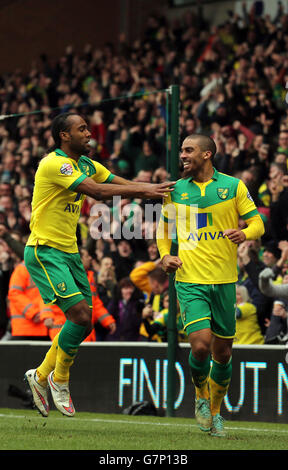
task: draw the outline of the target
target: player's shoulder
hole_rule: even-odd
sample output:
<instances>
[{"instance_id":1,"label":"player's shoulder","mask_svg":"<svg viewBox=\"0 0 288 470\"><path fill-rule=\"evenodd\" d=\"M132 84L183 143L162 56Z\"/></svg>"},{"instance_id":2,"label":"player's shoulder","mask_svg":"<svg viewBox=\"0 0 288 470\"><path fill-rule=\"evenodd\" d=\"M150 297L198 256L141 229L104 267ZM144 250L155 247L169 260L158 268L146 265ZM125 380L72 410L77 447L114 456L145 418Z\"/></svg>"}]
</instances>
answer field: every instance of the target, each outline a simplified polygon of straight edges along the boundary
<instances>
[{"instance_id":1,"label":"player's shoulder","mask_svg":"<svg viewBox=\"0 0 288 470\"><path fill-rule=\"evenodd\" d=\"M89 176L92 176L93 174L101 172L101 170L105 171L107 169L100 162L93 160L85 155L81 155L80 160L79 158L78 164L82 171L84 171L87 175L89 172Z\"/></svg>"},{"instance_id":2,"label":"player's shoulder","mask_svg":"<svg viewBox=\"0 0 288 470\"><path fill-rule=\"evenodd\" d=\"M221 172L217 172L217 180L220 182L218 183L226 182L224 183L231 185L229 186L233 186L237 187L242 180L238 178Z\"/></svg>"},{"instance_id":3,"label":"player's shoulder","mask_svg":"<svg viewBox=\"0 0 288 470\"><path fill-rule=\"evenodd\" d=\"M230 195L234 197L238 194L238 190L242 188L243 190L245 187L245 185L242 180L238 178L221 172L217 172L217 182L218 188L227 188L227 190L229 190Z\"/></svg>"},{"instance_id":4,"label":"player's shoulder","mask_svg":"<svg viewBox=\"0 0 288 470\"><path fill-rule=\"evenodd\" d=\"M56 154L56 151L51 151L47 153L41 158L41 159L39 163L39 167L44 167L48 165L50 165L57 162L58 158L61 158L61 156L58 157ZM63 156L62 158L64 158Z\"/></svg>"},{"instance_id":5,"label":"player's shoulder","mask_svg":"<svg viewBox=\"0 0 288 470\"><path fill-rule=\"evenodd\" d=\"M187 185L188 179L189 178L181 178L177 180L174 186L174 188L180 189L185 186Z\"/></svg>"},{"instance_id":6,"label":"player's shoulder","mask_svg":"<svg viewBox=\"0 0 288 470\"><path fill-rule=\"evenodd\" d=\"M188 178L181 178L176 181L175 184L173 188L173 192L169 194L169 196L166 201L170 201L177 202L181 199L182 201L182 197L187 196L188 199L189 186L188 183Z\"/></svg>"}]
</instances>

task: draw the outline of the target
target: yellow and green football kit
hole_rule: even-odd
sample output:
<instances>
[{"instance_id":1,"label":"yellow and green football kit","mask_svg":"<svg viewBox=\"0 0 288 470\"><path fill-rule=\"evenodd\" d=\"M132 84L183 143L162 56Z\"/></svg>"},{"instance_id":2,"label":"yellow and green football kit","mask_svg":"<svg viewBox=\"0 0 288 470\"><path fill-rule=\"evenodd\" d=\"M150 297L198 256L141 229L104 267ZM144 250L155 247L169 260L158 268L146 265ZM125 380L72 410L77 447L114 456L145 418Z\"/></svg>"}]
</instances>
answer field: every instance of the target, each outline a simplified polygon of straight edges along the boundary
<instances>
[{"instance_id":1,"label":"yellow and green football kit","mask_svg":"<svg viewBox=\"0 0 288 470\"><path fill-rule=\"evenodd\" d=\"M85 195L75 192L75 188L88 176L92 178L96 183L110 183L114 177L103 165L88 158L83 156L77 162L73 159L69 157L60 149L56 149L41 160L35 176L35 184L33 193L31 223L30 227L31 233L27 243L28 246L43 245L47 245L69 253L74 253L78 252L76 233L77 224L82 206L84 201Z\"/></svg>"},{"instance_id":2,"label":"yellow and green football kit","mask_svg":"<svg viewBox=\"0 0 288 470\"><path fill-rule=\"evenodd\" d=\"M56 149L41 160L35 176L35 183L32 202L31 233L25 248L24 258L25 264L45 303L56 303L64 312L84 298L92 308L92 297L89 282L78 251L76 229L85 196L75 191L78 185L89 176L97 183L111 182L114 176L102 165L82 155L77 162L64 153L61 149ZM52 344L43 361L37 369L37 377L41 384L46 386L48 374L54 370L53 380L60 383L67 383L69 379L69 372L80 345L88 333L85 327L67 319L58 335L53 340Z\"/></svg>"},{"instance_id":3,"label":"yellow and green football kit","mask_svg":"<svg viewBox=\"0 0 288 470\"><path fill-rule=\"evenodd\" d=\"M32 202L32 209L30 229L31 233L26 245L24 258L26 266L39 290L45 303L57 303L64 312L72 305L85 298L91 306L91 294L87 276L82 264L78 250L76 232L78 222L85 195L74 191L78 185L88 176L98 183L111 182L114 176L102 165L84 156L79 157L78 162L68 156L60 149L56 149L41 160L35 176L35 183Z\"/></svg>"},{"instance_id":4,"label":"yellow and green football kit","mask_svg":"<svg viewBox=\"0 0 288 470\"><path fill-rule=\"evenodd\" d=\"M237 246L224 235L225 229L238 229L239 217L245 220L248 226L243 231L248 239L257 239L264 233L263 222L247 189L242 180L214 171L212 179L204 183L199 183L190 178L181 179L175 183L174 190L163 205L157 232L157 243L161 258L171 253L172 240L178 244L178 255L184 264L176 271L175 285L185 332L189 334L209 327L214 335L225 339L234 338L236 322L236 291L235 284L237 280ZM232 374L232 360L222 364L208 354L204 360L200 360L192 354L191 348L188 361L196 395L195 415L201 429L207 431L211 430L210 413L214 418L219 414L222 401L228 389ZM207 415L203 413L201 407L205 407Z\"/></svg>"},{"instance_id":5,"label":"yellow and green football kit","mask_svg":"<svg viewBox=\"0 0 288 470\"><path fill-rule=\"evenodd\" d=\"M173 192L169 194L162 207L162 211L157 231L157 243L161 258L170 253L172 240L176 241L178 246L178 255L184 264L176 271L175 284L185 330L188 333L210 326L213 333L220 337L233 338L235 334L235 315L236 303L235 284L238 278L237 267L237 245L224 236L224 230L229 229L238 229L239 217L245 220L248 226L243 231L248 239L257 239L263 234L263 223L247 188L242 181L214 170L212 179L204 183L199 183L190 178L184 178L177 181Z\"/></svg>"}]
</instances>

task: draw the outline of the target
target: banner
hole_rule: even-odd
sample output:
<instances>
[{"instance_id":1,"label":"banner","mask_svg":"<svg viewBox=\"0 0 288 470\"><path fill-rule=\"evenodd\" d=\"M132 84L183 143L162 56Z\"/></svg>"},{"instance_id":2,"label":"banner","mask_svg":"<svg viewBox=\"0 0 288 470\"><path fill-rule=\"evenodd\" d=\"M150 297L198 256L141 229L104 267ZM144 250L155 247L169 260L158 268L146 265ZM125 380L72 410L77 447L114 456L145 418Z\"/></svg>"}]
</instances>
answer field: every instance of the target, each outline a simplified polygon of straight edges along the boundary
<instances>
[{"instance_id":1,"label":"banner","mask_svg":"<svg viewBox=\"0 0 288 470\"><path fill-rule=\"evenodd\" d=\"M71 372L70 390L76 410L103 413L120 413L134 402L147 400L155 405L158 416L165 416L167 408L167 345L158 343L114 343L82 343ZM233 346L233 372L231 384L222 406L221 413L226 420L279 422L284 423L288 421L288 351L284 346ZM0 407L22 408L21 400L8 395L8 389L12 386L24 390L23 377L26 370L37 367L44 357L50 343L13 341L0 344ZM176 361L176 383L175 416L180 417L194 418L194 404L195 396L188 366L189 345L181 344L178 348Z\"/></svg>"}]
</instances>

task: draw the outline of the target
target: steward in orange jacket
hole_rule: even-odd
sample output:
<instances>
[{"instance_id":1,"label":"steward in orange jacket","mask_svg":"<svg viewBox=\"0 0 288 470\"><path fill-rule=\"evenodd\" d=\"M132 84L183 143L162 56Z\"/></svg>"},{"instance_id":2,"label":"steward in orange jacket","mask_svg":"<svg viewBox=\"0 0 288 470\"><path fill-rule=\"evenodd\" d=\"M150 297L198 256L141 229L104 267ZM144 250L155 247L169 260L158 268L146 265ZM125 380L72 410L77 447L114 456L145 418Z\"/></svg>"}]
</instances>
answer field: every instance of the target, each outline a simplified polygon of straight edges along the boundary
<instances>
[{"instance_id":1,"label":"steward in orange jacket","mask_svg":"<svg viewBox=\"0 0 288 470\"><path fill-rule=\"evenodd\" d=\"M41 320L41 311L44 305L42 298L38 289L32 280L24 262L22 262L16 266L10 277L8 296L9 306L11 317L11 327L12 339L16 338L27 339L36 339L49 340L47 328Z\"/></svg>"},{"instance_id":2,"label":"steward in orange jacket","mask_svg":"<svg viewBox=\"0 0 288 470\"><path fill-rule=\"evenodd\" d=\"M104 306L97 292L97 288L95 280L93 271L89 270L90 271L86 271L92 294L92 303L93 307L92 314L92 325L94 325L98 322L100 322L102 326L113 331L114 332L116 327L116 323L114 318L107 310ZM49 335L52 341L58 332L59 332L66 320L65 316L61 309L56 305L45 305L41 312L41 318L47 326L49 330ZM86 337L84 341L87 342L96 341L96 335L94 327L88 337Z\"/></svg>"}]
</instances>

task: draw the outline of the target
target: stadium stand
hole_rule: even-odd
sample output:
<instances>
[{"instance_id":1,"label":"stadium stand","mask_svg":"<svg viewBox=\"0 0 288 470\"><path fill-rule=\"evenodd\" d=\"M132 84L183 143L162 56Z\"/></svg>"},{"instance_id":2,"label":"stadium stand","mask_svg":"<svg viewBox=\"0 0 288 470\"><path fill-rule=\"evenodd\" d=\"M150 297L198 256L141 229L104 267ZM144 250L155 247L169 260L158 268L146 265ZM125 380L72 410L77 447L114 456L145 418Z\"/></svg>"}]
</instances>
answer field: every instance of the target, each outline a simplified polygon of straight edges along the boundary
<instances>
[{"instance_id":1,"label":"stadium stand","mask_svg":"<svg viewBox=\"0 0 288 470\"><path fill-rule=\"evenodd\" d=\"M160 181L166 178L165 157L166 118L162 90L173 84L179 84L181 101L180 120L180 139L194 132L207 132L216 140L218 150L215 159L215 167L219 170L242 179L248 187L265 223L265 234L257 246L239 247L239 283L247 287L251 301L257 307L258 319L264 335L272 313L271 299L259 290L258 281L259 273L267 264L264 247L273 244L278 251L281 267L275 262L275 283L281 283L288 270L288 200L288 117L285 86L288 81L288 16L281 5L275 18L256 13L253 6L249 12L243 3L242 15L227 15L227 20L218 26L209 23L201 16L188 10L184 16L173 21L161 15L153 14L149 16L143 36L129 45L121 34L117 50L109 43L102 50L87 44L79 54L70 45L54 64L43 54L41 66L34 66L28 74L18 70L0 77L0 115L14 115L0 121L0 274L1 278L0 337L8 338L10 312L7 297L11 273L22 260L11 238L24 245L29 233L30 207L34 176L39 160L53 144L50 129L52 118L61 111L78 110L89 123L92 134L90 157L107 166L113 173L142 181ZM102 259L110 257L118 283L140 264L152 260L148 248L148 240L133 240L122 245L111 239L96 240L90 236L94 218L89 215L95 202L88 197L83 206L79 222L78 239L79 247L87 247L93 259L93 268L97 277ZM118 97L147 92L146 99L113 100ZM134 204L144 210L143 202L135 199ZM122 209L132 201L121 200ZM152 224L152 239L155 234L155 220Z\"/></svg>"}]
</instances>

